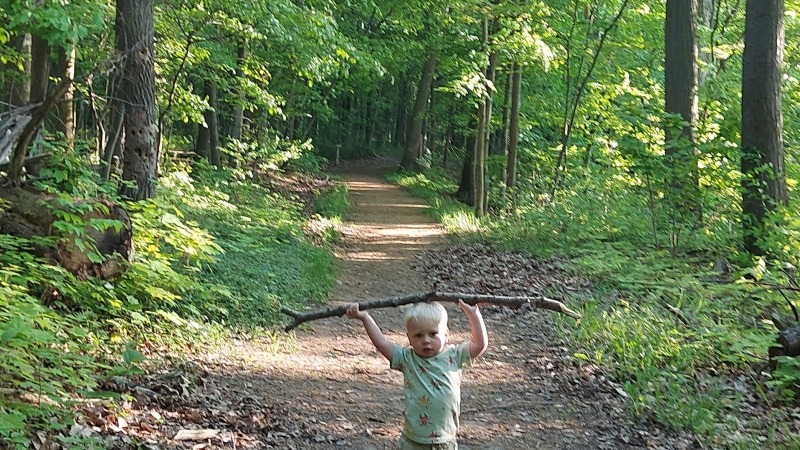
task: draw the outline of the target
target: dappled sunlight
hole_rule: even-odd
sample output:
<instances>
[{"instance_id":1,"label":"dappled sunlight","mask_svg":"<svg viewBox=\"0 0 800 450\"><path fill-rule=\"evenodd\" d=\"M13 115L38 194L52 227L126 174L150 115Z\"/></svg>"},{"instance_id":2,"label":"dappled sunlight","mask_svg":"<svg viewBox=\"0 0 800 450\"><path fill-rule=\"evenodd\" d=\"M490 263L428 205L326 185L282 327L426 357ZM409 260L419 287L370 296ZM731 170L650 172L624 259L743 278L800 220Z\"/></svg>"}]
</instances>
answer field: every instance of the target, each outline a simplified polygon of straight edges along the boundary
<instances>
[{"instance_id":1,"label":"dappled sunlight","mask_svg":"<svg viewBox=\"0 0 800 450\"><path fill-rule=\"evenodd\" d=\"M357 193L359 191L385 191L388 189L399 189L398 187L384 183L377 182L373 181L347 181L349 191Z\"/></svg>"},{"instance_id":2,"label":"dappled sunlight","mask_svg":"<svg viewBox=\"0 0 800 450\"><path fill-rule=\"evenodd\" d=\"M405 240L413 244L414 238L421 237L438 237L444 235L444 231L441 227L428 225L414 224L406 224L404 225L399 224L391 226L381 225L361 225L353 226L352 228L364 234L366 238L375 236L398 237L409 238ZM397 241L384 241L387 243L392 243Z\"/></svg>"},{"instance_id":3,"label":"dappled sunlight","mask_svg":"<svg viewBox=\"0 0 800 450\"><path fill-rule=\"evenodd\" d=\"M395 255L390 255L385 252L375 251L360 251L358 252L352 252L348 253L347 260L360 261L396 261L406 259Z\"/></svg>"}]
</instances>

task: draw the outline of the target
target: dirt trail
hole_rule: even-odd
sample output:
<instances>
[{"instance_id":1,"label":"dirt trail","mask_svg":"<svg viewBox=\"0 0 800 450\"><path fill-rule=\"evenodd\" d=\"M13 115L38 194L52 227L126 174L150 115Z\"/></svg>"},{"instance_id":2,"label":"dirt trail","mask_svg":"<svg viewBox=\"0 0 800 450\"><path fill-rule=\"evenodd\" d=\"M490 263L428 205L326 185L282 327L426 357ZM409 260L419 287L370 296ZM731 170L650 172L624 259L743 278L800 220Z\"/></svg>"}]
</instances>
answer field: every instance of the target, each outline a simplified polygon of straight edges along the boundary
<instances>
[{"instance_id":1,"label":"dirt trail","mask_svg":"<svg viewBox=\"0 0 800 450\"><path fill-rule=\"evenodd\" d=\"M245 339L195 364L195 379L184 373L159 375L158 383L173 384L156 389L191 395L173 395L174 404L168 404L164 396L158 401L160 414L171 420L150 434L155 448L193 448L187 443L170 440L180 428L214 428L222 432L204 448L263 449L339 449L378 450L393 449L401 428L402 375L389 369L388 362L373 349L359 321L345 318L330 318L302 324L296 331L296 342L275 349ZM460 450L597 449L671 449L694 448L689 439L665 435L660 430L628 425L621 390L591 366L578 368L569 359L571 352L556 337L552 312L534 310L523 313L483 308L491 343L488 352L464 373L462 392L462 425L459 435ZM342 167L337 170L348 184L352 203L338 255L341 264L339 281L329 297L329 302L350 302L430 290L434 282L440 290L467 291L485 288L502 295L521 295L534 283L568 283L554 278L556 266L479 249L449 245L440 227L425 214L425 203L383 180L380 173L389 166L371 161ZM399 344L406 344L400 309L373 310L373 315L387 336ZM455 305L446 305L450 313L451 343L467 339L468 323ZM153 423L153 412L143 408L137 412L140 422ZM496 274L487 273L486 266L497 270Z\"/></svg>"},{"instance_id":2,"label":"dirt trail","mask_svg":"<svg viewBox=\"0 0 800 450\"><path fill-rule=\"evenodd\" d=\"M490 349L473 367L465 371L462 410L462 427L459 437L461 450L568 449L636 448L632 441L642 440L608 420L623 413L616 393L593 391L594 399L586 399L584 390L561 385L556 372L565 364L568 351L550 335L549 313L534 311L523 316L487 310L485 314L490 335ZM393 448L401 427L401 375L389 369L388 364L372 347L359 322L341 317L313 322L297 331L297 353L270 356L276 379L283 378L280 389L275 389L273 399L304 424L301 435L282 443L297 448L319 449L345 447L368 450ZM352 203L338 256L341 262L339 283L330 295L331 302L380 298L431 289L431 279L418 268L422 254L444 248L446 239L440 226L425 214L425 203L385 181L380 174L387 167L371 161L343 167L338 171L348 184ZM373 310L373 315L389 338L398 343L406 343L400 310ZM450 312L451 343L467 339L468 323L454 305L447 305Z\"/></svg>"}]
</instances>

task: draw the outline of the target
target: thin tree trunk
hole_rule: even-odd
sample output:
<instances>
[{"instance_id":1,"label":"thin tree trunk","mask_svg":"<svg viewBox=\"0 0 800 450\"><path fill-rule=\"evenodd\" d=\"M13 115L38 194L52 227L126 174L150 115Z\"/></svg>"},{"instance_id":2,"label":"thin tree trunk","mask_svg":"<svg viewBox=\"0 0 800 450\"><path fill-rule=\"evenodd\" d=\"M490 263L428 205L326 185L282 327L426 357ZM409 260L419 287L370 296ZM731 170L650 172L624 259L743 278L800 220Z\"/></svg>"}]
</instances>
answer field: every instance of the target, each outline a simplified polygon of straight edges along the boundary
<instances>
[{"instance_id":1,"label":"thin tree trunk","mask_svg":"<svg viewBox=\"0 0 800 450\"><path fill-rule=\"evenodd\" d=\"M59 119L56 126L56 130L64 134L64 142L68 149L72 150L74 148L75 128L74 89L74 85L71 83L64 96L59 101L57 106ZM75 73L75 47L71 45L68 49L63 48L59 49L59 61L58 65L60 74L63 79L74 79Z\"/></svg>"},{"instance_id":2,"label":"thin tree trunk","mask_svg":"<svg viewBox=\"0 0 800 450\"><path fill-rule=\"evenodd\" d=\"M5 64L3 68L4 76L4 83L7 88L6 98L10 109L23 106L30 102L31 81L31 35L26 33L25 34L14 36L8 44L19 54L22 59L22 71L19 71L16 64L10 63Z\"/></svg>"},{"instance_id":3,"label":"thin tree trunk","mask_svg":"<svg viewBox=\"0 0 800 450\"><path fill-rule=\"evenodd\" d=\"M415 105L411 115L411 120L406 137L406 145L404 154L399 167L405 170L414 171L418 169L416 161L417 150L420 144L421 135L423 123L435 70L437 57L436 52L431 51L424 67L417 93Z\"/></svg>"},{"instance_id":4,"label":"thin tree trunk","mask_svg":"<svg viewBox=\"0 0 800 450\"><path fill-rule=\"evenodd\" d=\"M100 174L103 181L109 181L110 175L116 171L121 160L124 134L124 127L125 105L120 99L122 94L121 93L124 69L118 68L113 72L108 83L107 94L109 99L108 106L109 114L108 135L108 139L103 142L103 152L101 158ZM117 155L116 162L114 156Z\"/></svg>"},{"instance_id":5,"label":"thin tree trunk","mask_svg":"<svg viewBox=\"0 0 800 450\"><path fill-rule=\"evenodd\" d=\"M560 152L556 163L552 192L554 196L560 186L561 180L567 164L567 155L571 133L578 110L581 104L583 94L595 68L607 38L619 21L627 7L629 0L623 0L616 14L605 28L599 31L600 38L586 73L582 75L583 55L581 59L580 68L573 79L569 70L570 63L566 63L567 71L565 78L567 89L565 96L565 105L560 143ZM587 41L595 39L593 31L590 27L587 34ZM573 83L577 84L574 95L569 94ZM568 60L571 52L568 48Z\"/></svg>"},{"instance_id":6,"label":"thin tree trunk","mask_svg":"<svg viewBox=\"0 0 800 450\"><path fill-rule=\"evenodd\" d=\"M246 41L238 46L238 61L236 77L240 84L236 93L237 102L234 106L233 121L231 131L231 138L238 140L242 140L244 111L244 91L243 87L245 82L244 66L248 55Z\"/></svg>"},{"instance_id":7,"label":"thin tree trunk","mask_svg":"<svg viewBox=\"0 0 800 450\"><path fill-rule=\"evenodd\" d=\"M522 68L519 63L514 63L512 82L511 108L509 122L508 166L507 172L506 185L507 189L511 192L512 196L516 197L515 193L517 172L517 150L519 135L521 89Z\"/></svg>"},{"instance_id":8,"label":"thin tree trunk","mask_svg":"<svg viewBox=\"0 0 800 450\"><path fill-rule=\"evenodd\" d=\"M209 105L213 108L209 111L206 111L206 121L208 125L209 139L209 160L216 168L222 168L221 157L219 149L219 132L218 109L217 88L213 81L207 84L207 90L209 98Z\"/></svg>"},{"instance_id":9,"label":"thin tree trunk","mask_svg":"<svg viewBox=\"0 0 800 450\"><path fill-rule=\"evenodd\" d=\"M474 156L476 152L475 148L477 144L476 136L473 132L465 137L465 156L459 186L456 195L459 200L470 206L475 206L475 194L474 183L475 167ZM477 124L477 114L473 114L470 119L467 129L471 130L476 128Z\"/></svg>"}]
</instances>

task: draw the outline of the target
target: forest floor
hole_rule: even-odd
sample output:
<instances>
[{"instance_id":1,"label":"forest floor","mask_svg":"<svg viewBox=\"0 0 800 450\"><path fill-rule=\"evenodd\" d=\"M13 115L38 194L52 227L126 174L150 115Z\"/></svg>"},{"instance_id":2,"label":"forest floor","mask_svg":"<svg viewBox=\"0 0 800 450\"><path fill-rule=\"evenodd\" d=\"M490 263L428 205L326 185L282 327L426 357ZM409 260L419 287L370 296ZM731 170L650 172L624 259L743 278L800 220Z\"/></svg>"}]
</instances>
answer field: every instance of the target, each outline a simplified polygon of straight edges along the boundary
<instances>
[{"instance_id":1,"label":"forest floor","mask_svg":"<svg viewBox=\"0 0 800 450\"><path fill-rule=\"evenodd\" d=\"M371 345L359 321L346 318L328 318L300 325L292 342L276 345L274 340L253 338L229 342L214 354L206 354L178 365L168 364L124 388L136 397L123 414L87 407L83 413L103 425L114 448L181 449L393 449L402 425L402 378ZM701 449L691 436L667 432L649 423L633 423L625 407L625 393L596 367L575 365L569 357L574 351L559 341L553 312L542 310L515 311L485 306L484 314L490 339L489 351L464 372L459 443L461 450L595 449ZM369 161L344 165L335 170L348 184L352 205L337 254L341 264L339 279L328 300L329 304L376 299L432 290L503 295L530 295L551 289L586 290L589 284L566 273L560 260L537 260L512 252L503 252L476 244L450 244L441 227L425 214L426 204L381 178L390 165ZM390 339L399 344L407 344L400 309L372 310L373 316ZM468 323L456 306L449 303L451 342L460 342L468 338Z\"/></svg>"}]
</instances>

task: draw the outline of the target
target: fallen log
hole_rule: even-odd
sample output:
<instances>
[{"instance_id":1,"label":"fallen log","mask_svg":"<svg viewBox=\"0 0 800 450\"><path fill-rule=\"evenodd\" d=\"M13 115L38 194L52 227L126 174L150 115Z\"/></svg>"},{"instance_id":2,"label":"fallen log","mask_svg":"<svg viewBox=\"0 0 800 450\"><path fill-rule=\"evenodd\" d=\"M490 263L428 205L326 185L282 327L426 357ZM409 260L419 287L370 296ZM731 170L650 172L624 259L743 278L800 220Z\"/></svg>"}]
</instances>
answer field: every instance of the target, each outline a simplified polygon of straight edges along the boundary
<instances>
[{"instance_id":1,"label":"fallen log","mask_svg":"<svg viewBox=\"0 0 800 450\"><path fill-rule=\"evenodd\" d=\"M489 304L517 309L524 307L539 308L558 312L579 319L580 315L559 301L542 296L529 297L523 296L496 296L476 294L441 292L418 293L362 302L358 302L360 310L402 306L408 304L433 301L455 303L461 300L470 305L483 304ZM349 305L345 304L324 309L309 313L301 313L285 307L281 307L281 312L293 318L292 323L283 328L287 332L305 322L330 317L338 317L345 314Z\"/></svg>"},{"instance_id":2,"label":"fallen log","mask_svg":"<svg viewBox=\"0 0 800 450\"><path fill-rule=\"evenodd\" d=\"M82 279L93 277L104 279L114 278L124 272L133 257L132 223L128 213L124 208L105 199L75 199L72 204L74 211L73 216L78 217L81 228L80 237L73 234L59 231L55 225L58 218L56 211L64 208L65 199L27 187L7 187L0 190L0 233L30 239L41 237L53 237L57 242L52 246L40 245L34 248L34 253L66 269ZM108 223L115 220L117 227L94 227L98 220Z\"/></svg>"}]
</instances>

